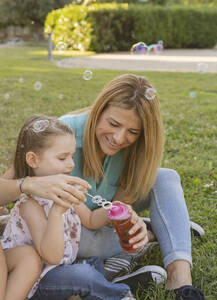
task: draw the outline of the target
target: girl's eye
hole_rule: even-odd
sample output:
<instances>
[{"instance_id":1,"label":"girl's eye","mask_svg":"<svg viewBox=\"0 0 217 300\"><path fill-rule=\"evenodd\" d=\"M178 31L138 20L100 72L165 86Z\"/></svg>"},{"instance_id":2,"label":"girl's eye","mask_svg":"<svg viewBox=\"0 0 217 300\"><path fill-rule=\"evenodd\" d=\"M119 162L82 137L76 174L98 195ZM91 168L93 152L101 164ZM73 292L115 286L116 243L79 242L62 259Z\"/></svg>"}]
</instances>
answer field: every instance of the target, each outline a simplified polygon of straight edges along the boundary
<instances>
[{"instance_id":1,"label":"girl's eye","mask_svg":"<svg viewBox=\"0 0 217 300\"><path fill-rule=\"evenodd\" d=\"M59 158L60 161L64 161L66 159L64 158Z\"/></svg>"}]
</instances>

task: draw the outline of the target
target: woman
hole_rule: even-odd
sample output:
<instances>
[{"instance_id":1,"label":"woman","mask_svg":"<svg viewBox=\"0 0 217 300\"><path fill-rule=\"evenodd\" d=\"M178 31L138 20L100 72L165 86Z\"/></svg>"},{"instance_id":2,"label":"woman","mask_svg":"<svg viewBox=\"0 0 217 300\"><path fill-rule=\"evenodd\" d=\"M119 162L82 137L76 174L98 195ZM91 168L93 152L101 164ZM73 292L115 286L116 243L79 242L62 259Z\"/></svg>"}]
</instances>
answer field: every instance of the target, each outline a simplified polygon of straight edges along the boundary
<instances>
[{"instance_id":1,"label":"woman","mask_svg":"<svg viewBox=\"0 0 217 300\"><path fill-rule=\"evenodd\" d=\"M175 290L178 299L182 299L183 293L188 294L186 300L204 299L202 295L198 289L191 287L191 246L189 218L179 177L175 171L167 169L158 169L162 158L164 139L158 99L154 89L146 78L127 74L118 77L111 81L102 91L91 108L84 113L64 116L60 118L73 128L76 136L77 146L75 156L76 165L71 175L85 179L93 188L89 191L93 196L98 194L111 201L118 200L132 205L137 214L150 206L151 227L160 245L167 274L166 288ZM25 178L22 184L22 191L63 203L66 200L74 202L78 196L69 179L58 175L41 178ZM108 227L104 227L96 232L83 229L80 244L80 257L91 256L99 256L103 258L118 254L121 250L118 240L113 234L113 230ZM71 275L59 266L55 271L51 270L43 280L40 292L35 299L47 299L61 289L60 279L65 280ZM142 219L138 217L138 221L134 226L134 231L138 230L138 234L130 240L139 249L148 243L152 236L147 234L147 228ZM19 193L15 187L15 183L11 179L10 190L4 189L4 196L9 191L11 196ZM86 203L89 208L96 210L97 206L88 198ZM6 176L13 179L13 171L9 171ZM52 293L48 294L48 288L53 286Z\"/></svg>"}]
</instances>

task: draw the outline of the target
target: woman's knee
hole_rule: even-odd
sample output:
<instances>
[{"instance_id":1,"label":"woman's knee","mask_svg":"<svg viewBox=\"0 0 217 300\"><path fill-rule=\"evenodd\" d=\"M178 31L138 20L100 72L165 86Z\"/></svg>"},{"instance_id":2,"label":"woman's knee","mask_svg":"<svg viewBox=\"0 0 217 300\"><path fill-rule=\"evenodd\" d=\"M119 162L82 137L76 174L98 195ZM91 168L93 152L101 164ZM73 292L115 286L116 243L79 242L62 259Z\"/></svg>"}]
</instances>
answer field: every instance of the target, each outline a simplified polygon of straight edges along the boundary
<instances>
[{"instance_id":1,"label":"woman's knee","mask_svg":"<svg viewBox=\"0 0 217 300\"><path fill-rule=\"evenodd\" d=\"M175 182L179 181L180 183L180 177L178 173L173 169L164 168L160 168L158 171L157 178L156 177L156 182L157 184L161 183L165 184L165 180L167 182L172 182L177 181Z\"/></svg>"}]
</instances>

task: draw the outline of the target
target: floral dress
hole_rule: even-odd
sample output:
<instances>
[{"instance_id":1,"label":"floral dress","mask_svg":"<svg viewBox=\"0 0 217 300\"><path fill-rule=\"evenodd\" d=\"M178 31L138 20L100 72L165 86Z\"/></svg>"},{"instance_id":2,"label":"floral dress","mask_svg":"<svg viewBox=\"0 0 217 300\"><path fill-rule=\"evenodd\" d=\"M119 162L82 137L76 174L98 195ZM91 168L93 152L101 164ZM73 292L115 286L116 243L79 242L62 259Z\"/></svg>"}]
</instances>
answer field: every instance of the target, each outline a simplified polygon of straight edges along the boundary
<instances>
[{"instance_id":1,"label":"floral dress","mask_svg":"<svg viewBox=\"0 0 217 300\"><path fill-rule=\"evenodd\" d=\"M14 248L14 247L28 244L34 247L34 243L26 223L24 219L20 216L19 209L21 203L27 201L28 197L24 193L17 202L11 211L9 220L6 227L1 241L3 249ZM66 211L62 216L64 225L64 255L59 265L69 264L73 263L77 256L78 249L80 238L81 228L81 224L80 219L75 212L73 208ZM50 265L43 261L43 269L41 274L39 278L35 283L28 295L27 299L31 298L37 289L39 282L47 272L57 266L55 265ZM44 209L47 218L53 203L51 200L34 197L34 198Z\"/></svg>"}]
</instances>

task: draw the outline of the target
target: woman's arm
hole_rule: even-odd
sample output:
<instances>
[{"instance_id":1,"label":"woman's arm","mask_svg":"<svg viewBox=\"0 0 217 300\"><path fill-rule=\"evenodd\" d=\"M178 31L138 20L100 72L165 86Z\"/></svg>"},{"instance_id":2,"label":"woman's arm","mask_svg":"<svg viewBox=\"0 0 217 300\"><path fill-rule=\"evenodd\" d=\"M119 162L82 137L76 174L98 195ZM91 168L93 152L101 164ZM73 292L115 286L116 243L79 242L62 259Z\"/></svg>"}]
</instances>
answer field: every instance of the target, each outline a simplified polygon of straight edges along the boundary
<instances>
[{"instance_id":1,"label":"woman's arm","mask_svg":"<svg viewBox=\"0 0 217 300\"><path fill-rule=\"evenodd\" d=\"M0 177L0 206L6 205L14 201L19 198L20 194L21 194L18 183L18 180L11 180Z\"/></svg>"},{"instance_id":2,"label":"woman's arm","mask_svg":"<svg viewBox=\"0 0 217 300\"><path fill-rule=\"evenodd\" d=\"M32 237L32 239L40 256L49 264L58 264L61 260L63 256L64 252L64 226L62 216L66 209L65 209L54 204L51 208L47 219L43 208L36 201L31 198L27 201L20 206L20 213L27 225Z\"/></svg>"},{"instance_id":3,"label":"woman's arm","mask_svg":"<svg viewBox=\"0 0 217 300\"><path fill-rule=\"evenodd\" d=\"M85 195L85 191L91 188L89 184L86 181L79 178L63 174L56 175L47 176L39 177L26 177L22 185L22 191L28 195L32 194L42 198L53 200L57 204L67 208L71 208L71 205L86 201ZM4 205L14 201L18 199L21 193L19 185L17 180L12 179L14 175L13 169L11 168L5 173L3 177L0 177L0 205ZM84 190L78 190L74 184L82 186Z\"/></svg>"},{"instance_id":4,"label":"woman's arm","mask_svg":"<svg viewBox=\"0 0 217 300\"><path fill-rule=\"evenodd\" d=\"M79 217L80 217L82 225L85 227L89 229L94 230L98 229L108 224L109 222L107 215L107 210L103 208L99 208L92 211L84 204L82 203L78 204L80 205L75 205L74 208Z\"/></svg>"},{"instance_id":5,"label":"woman's arm","mask_svg":"<svg viewBox=\"0 0 217 300\"><path fill-rule=\"evenodd\" d=\"M18 180L12 180L13 176L14 178L14 173L12 168L8 169L5 174L1 177L0 178L0 205L6 205L18 199L21 193L18 182Z\"/></svg>"}]
</instances>

